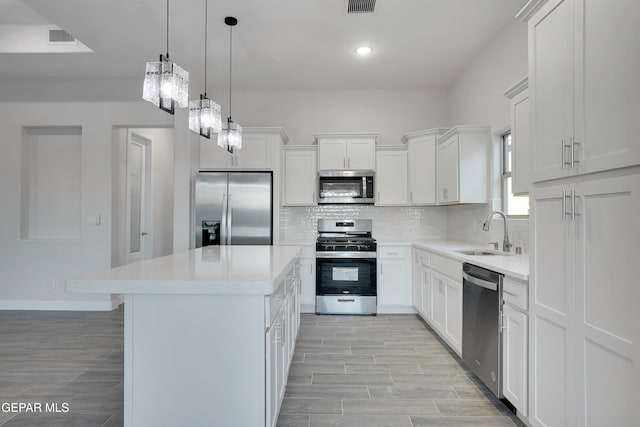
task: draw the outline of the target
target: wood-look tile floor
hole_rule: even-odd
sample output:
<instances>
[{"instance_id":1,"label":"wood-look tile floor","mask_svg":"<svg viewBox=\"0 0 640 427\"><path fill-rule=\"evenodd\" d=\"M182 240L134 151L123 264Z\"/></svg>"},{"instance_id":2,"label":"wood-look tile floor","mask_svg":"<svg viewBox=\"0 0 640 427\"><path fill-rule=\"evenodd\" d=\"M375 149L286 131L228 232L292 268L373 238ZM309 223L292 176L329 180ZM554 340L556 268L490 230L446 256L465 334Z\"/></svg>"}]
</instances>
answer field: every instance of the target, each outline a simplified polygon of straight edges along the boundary
<instances>
[{"instance_id":1,"label":"wood-look tile floor","mask_svg":"<svg viewBox=\"0 0 640 427\"><path fill-rule=\"evenodd\" d=\"M507 426L522 425L500 402L490 398L459 365L457 356L452 355L417 317L412 315L381 315L374 317L303 315L278 426L394 426ZM0 426L54 426L123 426L123 307L111 312L68 312L0 311L0 403L21 402L41 403L44 409L39 413L14 413L0 410ZM45 413L45 403L56 404L69 403L69 412Z\"/></svg>"},{"instance_id":2,"label":"wood-look tile floor","mask_svg":"<svg viewBox=\"0 0 640 427\"><path fill-rule=\"evenodd\" d=\"M278 423L279 427L363 426L372 427L466 426L481 427L523 426L522 422L463 368L457 355L449 351L426 325L416 315L340 316L321 316L306 314L301 317L301 326Z\"/></svg>"}]
</instances>

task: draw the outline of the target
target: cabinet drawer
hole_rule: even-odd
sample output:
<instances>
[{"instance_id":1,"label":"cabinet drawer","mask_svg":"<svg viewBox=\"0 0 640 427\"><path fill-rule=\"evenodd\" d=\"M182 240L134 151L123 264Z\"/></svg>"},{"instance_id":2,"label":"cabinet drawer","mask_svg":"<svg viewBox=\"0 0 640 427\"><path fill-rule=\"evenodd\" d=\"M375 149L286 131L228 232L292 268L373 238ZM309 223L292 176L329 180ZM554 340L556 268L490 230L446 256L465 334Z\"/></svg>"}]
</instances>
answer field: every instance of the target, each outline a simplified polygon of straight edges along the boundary
<instances>
[{"instance_id":1,"label":"cabinet drawer","mask_svg":"<svg viewBox=\"0 0 640 427\"><path fill-rule=\"evenodd\" d=\"M285 298L285 282L288 280L284 279L278 287L274 293L270 295L265 297L265 321L268 328L274 321L279 310L282 305Z\"/></svg>"},{"instance_id":2,"label":"cabinet drawer","mask_svg":"<svg viewBox=\"0 0 640 427\"><path fill-rule=\"evenodd\" d=\"M503 299L506 303L526 311L528 310L528 283L507 277L505 277L503 283Z\"/></svg>"},{"instance_id":3,"label":"cabinet drawer","mask_svg":"<svg viewBox=\"0 0 640 427\"><path fill-rule=\"evenodd\" d=\"M462 263L451 259L434 254L431 254L431 265L432 269L437 271L451 278L460 283L462 283Z\"/></svg>"},{"instance_id":4,"label":"cabinet drawer","mask_svg":"<svg viewBox=\"0 0 640 427\"><path fill-rule=\"evenodd\" d=\"M407 247L403 246L378 246L378 258L389 259L402 259L407 258Z\"/></svg>"}]
</instances>

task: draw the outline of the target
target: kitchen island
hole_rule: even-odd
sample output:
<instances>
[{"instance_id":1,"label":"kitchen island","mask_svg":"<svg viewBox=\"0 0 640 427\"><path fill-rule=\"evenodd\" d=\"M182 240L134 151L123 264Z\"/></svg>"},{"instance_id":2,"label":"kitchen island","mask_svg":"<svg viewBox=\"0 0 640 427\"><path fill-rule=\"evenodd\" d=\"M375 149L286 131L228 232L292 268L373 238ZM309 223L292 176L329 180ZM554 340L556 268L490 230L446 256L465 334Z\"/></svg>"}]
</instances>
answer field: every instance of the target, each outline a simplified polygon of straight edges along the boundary
<instances>
[{"instance_id":1,"label":"kitchen island","mask_svg":"<svg viewBox=\"0 0 640 427\"><path fill-rule=\"evenodd\" d=\"M125 299L124 353L124 426L201 425L237 425L248 426L275 425L282 399L299 324L300 283L297 265L301 248L293 246L210 246L99 272L67 281L66 292L123 294Z\"/></svg>"}]
</instances>

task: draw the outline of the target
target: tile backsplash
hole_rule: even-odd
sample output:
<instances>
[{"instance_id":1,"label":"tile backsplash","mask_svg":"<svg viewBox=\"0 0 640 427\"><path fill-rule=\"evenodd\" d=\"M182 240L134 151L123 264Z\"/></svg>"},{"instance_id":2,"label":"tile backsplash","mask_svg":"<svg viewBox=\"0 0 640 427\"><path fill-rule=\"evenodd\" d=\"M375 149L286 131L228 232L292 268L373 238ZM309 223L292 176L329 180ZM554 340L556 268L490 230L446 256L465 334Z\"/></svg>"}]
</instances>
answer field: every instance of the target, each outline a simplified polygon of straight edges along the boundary
<instances>
[{"instance_id":1,"label":"tile backsplash","mask_svg":"<svg viewBox=\"0 0 640 427\"><path fill-rule=\"evenodd\" d=\"M390 241L438 240L447 238L447 210L439 207L377 207L366 205L325 205L309 207L282 207L280 214L280 235L281 241L314 241L317 236L317 219L373 219L373 237L381 242Z\"/></svg>"},{"instance_id":2,"label":"tile backsplash","mask_svg":"<svg viewBox=\"0 0 640 427\"><path fill-rule=\"evenodd\" d=\"M484 220L490 211L489 204L481 204L479 205L470 205L452 206L447 208L447 239L452 240L473 243L488 247L489 242L498 242L502 251L503 231L504 227L503 220L498 214L492 219L489 232L482 231L482 227ZM514 248L518 246L522 247L525 254L529 252L529 218L510 218L508 221L509 238Z\"/></svg>"}]
</instances>

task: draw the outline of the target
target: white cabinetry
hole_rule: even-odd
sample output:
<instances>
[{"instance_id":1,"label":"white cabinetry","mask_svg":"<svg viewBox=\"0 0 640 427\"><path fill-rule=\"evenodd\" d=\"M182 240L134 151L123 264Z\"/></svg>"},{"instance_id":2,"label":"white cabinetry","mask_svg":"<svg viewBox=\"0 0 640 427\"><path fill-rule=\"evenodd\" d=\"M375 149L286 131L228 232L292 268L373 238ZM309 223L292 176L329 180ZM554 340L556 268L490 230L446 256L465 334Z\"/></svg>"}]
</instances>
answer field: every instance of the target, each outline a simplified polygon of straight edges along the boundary
<instances>
[{"instance_id":1,"label":"white cabinetry","mask_svg":"<svg viewBox=\"0 0 640 427\"><path fill-rule=\"evenodd\" d=\"M553 425L634 425L640 417L640 409L635 401L640 389L638 313L634 305L640 298L636 277L637 249L640 233L636 217L640 209L640 175L597 179L533 189L532 195L534 244L532 255L532 276L530 314L530 420L534 426Z\"/></svg>"},{"instance_id":2,"label":"white cabinetry","mask_svg":"<svg viewBox=\"0 0 640 427\"><path fill-rule=\"evenodd\" d=\"M229 170L233 169L252 170L272 170L277 164L280 146L288 144L288 138L282 128L243 128L243 141L242 148L231 153L217 145L217 134L212 134L211 139L200 138L200 170Z\"/></svg>"},{"instance_id":3,"label":"white cabinetry","mask_svg":"<svg viewBox=\"0 0 640 427\"><path fill-rule=\"evenodd\" d=\"M318 146L318 170L375 170L375 145L378 134L365 134L356 133L352 134L316 134L315 136Z\"/></svg>"},{"instance_id":4,"label":"white cabinetry","mask_svg":"<svg viewBox=\"0 0 640 427\"><path fill-rule=\"evenodd\" d=\"M490 137L490 127L459 126L451 129L440 137L437 141L437 200L439 204L466 203L486 203L488 199L488 172Z\"/></svg>"},{"instance_id":5,"label":"white cabinetry","mask_svg":"<svg viewBox=\"0 0 640 427\"><path fill-rule=\"evenodd\" d=\"M503 394L516 408L526 418L528 411L528 389L528 311L527 299L528 283L505 276L503 283L502 354L502 380Z\"/></svg>"},{"instance_id":6,"label":"white cabinetry","mask_svg":"<svg viewBox=\"0 0 640 427\"><path fill-rule=\"evenodd\" d=\"M418 313L423 314L422 305L422 285L421 281L422 271L422 266L420 260L421 250L416 248L412 248L412 281L411 279L412 287L412 301L414 307Z\"/></svg>"},{"instance_id":7,"label":"white cabinetry","mask_svg":"<svg viewBox=\"0 0 640 427\"><path fill-rule=\"evenodd\" d=\"M603 2L599 0L549 0L528 20L529 42L529 71L532 114L533 162L533 178L534 182L640 164L640 144L636 141L640 131L640 121L636 119L640 114L640 80L638 74L640 59L636 48L640 35L640 6L636 0L618 0L614 2ZM523 10L521 18L528 19L527 12Z\"/></svg>"},{"instance_id":8,"label":"white cabinetry","mask_svg":"<svg viewBox=\"0 0 640 427\"><path fill-rule=\"evenodd\" d=\"M439 335L460 355L462 339L462 263L458 261L421 250L413 256L415 272L420 274L421 292L421 300L418 311L426 322L430 324Z\"/></svg>"},{"instance_id":9,"label":"white cabinetry","mask_svg":"<svg viewBox=\"0 0 640 427\"><path fill-rule=\"evenodd\" d=\"M531 170L530 145L531 145L530 130L530 114L528 84L528 78L525 77L505 92L505 95L510 99L512 147L511 169L512 171L512 192L517 195L528 194L532 183Z\"/></svg>"},{"instance_id":10,"label":"white cabinetry","mask_svg":"<svg viewBox=\"0 0 640 427\"><path fill-rule=\"evenodd\" d=\"M267 328L265 334L265 352L266 382L265 386L266 394L266 418L265 425L272 427L276 425L279 412L285 392L289 369L295 349L295 343L300 324L299 316L300 279L299 275L301 268L297 262L286 275L281 286L275 293L266 298L265 305L267 309Z\"/></svg>"},{"instance_id":11,"label":"white cabinetry","mask_svg":"<svg viewBox=\"0 0 640 427\"><path fill-rule=\"evenodd\" d=\"M282 200L284 206L312 206L317 205L317 147L313 146L289 146L284 148L283 157L284 172L283 177L283 195Z\"/></svg>"},{"instance_id":12,"label":"white cabinetry","mask_svg":"<svg viewBox=\"0 0 640 427\"><path fill-rule=\"evenodd\" d=\"M377 168L375 178L376 201L375 206L400 206L407 205L408 201L407 184L407 152L404 146L395 147L387 146L385 147L378 147L376 154L376 160Z\"/></svg>"},{"instance_id":13,"label":"white cabinetry","mask_svg":"<svg viewBox=\"0 0 640 427\"><path fill-rule=\"evenodd\" d=\"M410 247L397 245L390 246L378 244L377 269L378 307L378 313L409 313L414 312L412 305L411 284L411 266Z\"/></svg>"},{"instance_id":14,"label":"white cabinetry","mask_svg":"<svg viewBox=\"0 0 640 427\"><path fill-rule=\"evenodd\" d=\"M315 313L316 281L316 270L315 249L312 245L304 248L299 264L300 268L299 273L301 288L300 302L301 306L300 311L306 313Z\"/></svg>"},{"instance_id":15,"label":"white cabinetry","mask_svg":"<svg viewBox=\"0 0 640 427\"><path fill-rule=\"evenodd\" d=\"M445 133L448 129L431 129L407 134L402 137L402 141L408 145L408 174L409 204L414 205L436 205L436 138Z\"/></svg>"}]
</instances>

